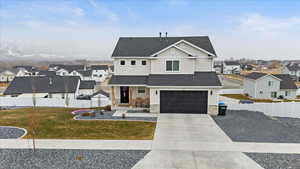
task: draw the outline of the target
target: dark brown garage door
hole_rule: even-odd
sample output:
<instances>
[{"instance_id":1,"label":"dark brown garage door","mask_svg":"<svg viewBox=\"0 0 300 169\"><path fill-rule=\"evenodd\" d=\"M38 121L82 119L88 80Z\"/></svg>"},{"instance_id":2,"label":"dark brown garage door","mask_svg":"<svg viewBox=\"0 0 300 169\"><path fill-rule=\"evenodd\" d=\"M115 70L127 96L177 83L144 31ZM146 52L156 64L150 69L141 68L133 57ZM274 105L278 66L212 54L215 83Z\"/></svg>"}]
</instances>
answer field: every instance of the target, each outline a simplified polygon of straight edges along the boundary
<instances>
[{"instance_id":1,"label":"dark brown garage door","mask_svg":"<svg viewBox=\"0 0 300 169\"><path fill-rule=\"evenodd\" d=\"M206 114L207 112L207 100L208 96L207 91L160 91L160 112L163 113L189 113L202 114Z\"/></svg>"}]
</instances>

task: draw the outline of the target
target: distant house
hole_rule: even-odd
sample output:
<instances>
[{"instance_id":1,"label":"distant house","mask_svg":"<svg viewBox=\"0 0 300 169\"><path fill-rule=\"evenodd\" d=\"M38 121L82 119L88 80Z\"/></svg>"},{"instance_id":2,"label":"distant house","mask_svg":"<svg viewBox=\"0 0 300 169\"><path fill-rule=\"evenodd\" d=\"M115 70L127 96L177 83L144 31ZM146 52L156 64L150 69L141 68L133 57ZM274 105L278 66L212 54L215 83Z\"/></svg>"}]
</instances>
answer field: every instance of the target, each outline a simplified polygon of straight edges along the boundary
<instances>
[{"instance_id":1,"label":"distant house","mask_svg":"<svg viewBox=\"0 0 300 169\"><path fill-rule=\"evenodd\" d=\"M278 98L295 99L296 97L297 85L296 87L295 83L290 76L291 75L285 74L268 74L256 72L254 72L245 76L243 83L243 85L244 93L249 95L250 97L260 99L273 99Z\"/></svg>"},{"instance_id":2,"label":"distant house","mask_svg":"<svg viewBox=\"0 0 300 169\"><path fill-rule=\"evenodd\" d=\"M17 69L2 69L4 70L0 70L0 82L11 82L15 77L18 71Z\"/></svg>"},{"instance_id":3,"label":"distant house","mask_svg":"<svg viewBox=\"0 0 300 169\"><path fill-rule=\"evenodd\" d=\"M109 73L109 66L107 65L93 65L89 68L92 70L92 79L96 81L97 82L102 82L108 77Z\"/></svg>"},{"instance_id":4,"label":"distant house","mask_svg":"<svg viewBox=\"0 0 300 169\"><path fill-rule=\"evenodd\" d=\"M15 97L33 97L33 95L38 98L65 98L67 94L69 98L76 98L77 94L78 96L80 82L80 78L77 76L56 76L52 77L46 76L29 76L25 77L15 77L14 79L7 88L4 92L4 95Z\"/></svg>"},{"instance_id":5,"label":"distant house","mask_svg":"<svg viewBox=\"0 0 300 169\"><path fill-rule=\"evenodd\" d=\"M223 65L215 64L214 67L214 71L215 69L216 73L220 74L223 73Z\"/></svg>"},{"instance_id":6,"label":"distant house","mask_svg":"<svg viewBox=\"0 0 300 169\"><path fill-rule=\"evenodd\" d=\"M80 76L81 80L85 81L86 80L93 80L92 75L92 70L79 70L77 71L79 76Z\"/></svg>"},{"instance_id":7,"label":"distant house","mask_svg":"<svg viewBox=\"0 0 300 169\"><path fill-rule=\"evenodd\" d=\"M95 88L96 82L93 80L84 80L80 82L79 90L79 94L87 95L91 95L95 92Z\"/></svg>"},{"instance_id":8,"label":"distant house","mask_svg":"<svg viewBox=\"0 0 300 169\"><path fill-rule=\"evenodd\" d=\"M241 66L239 62L235 61L224 61L223 64L223 73L226 74L239 74L241 70Z\"/></svg>"},{"instance_id":9,"label":"distant house","mask_svg":"<svg viewBox=\"0 0 300 169\"><path fill-rule=\"evenodd\" d=\"M110 74L113 74L114 72L114 65L110 65L112 66L109 66L109 70Z\"/></svg>"},{"instance_id":10,"label":"distant house","mask_svg":"<svg viewBox=\"0 0 300 169\"><path fill-rule=\"evenodd\" d=\"M241 64L241 69L243 70L250 71L255 69L255 67L253 65L249 64Z\"/></svg>"},{"instance_id":11,"label":"distant house","mask_svg":"<svg viewBox=\"0 0 300 169\"><path fill-rule=\"evenodd\" d=\"M300 81L300 63L288 63L285 67L284 65L283 72L283 73L291 75L292 78L296 81Z\"/></svg>"}]
</instances>

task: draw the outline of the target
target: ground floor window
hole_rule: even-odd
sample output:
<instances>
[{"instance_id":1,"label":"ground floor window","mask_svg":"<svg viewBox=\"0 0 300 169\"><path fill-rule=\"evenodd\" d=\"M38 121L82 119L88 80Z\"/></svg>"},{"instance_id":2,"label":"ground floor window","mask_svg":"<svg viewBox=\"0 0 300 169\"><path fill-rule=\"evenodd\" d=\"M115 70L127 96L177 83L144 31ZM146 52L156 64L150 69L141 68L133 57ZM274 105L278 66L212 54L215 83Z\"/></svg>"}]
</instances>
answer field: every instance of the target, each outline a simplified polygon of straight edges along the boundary
<instances>
[{"instance_id":1,"label":"ground floor window","mask_svg":"<svg viewBox=\"0 0 300 169\"><path fill-rule=\"evenodd\" d=\"M143 87L139 87L138 89L138 93L141 94L145 93L145 88Z\"/></svg>"},{"instance_id":2,"label":"ground floor window","mask_svg":"<svg viewBox=\"0 0 300 169\"><path fill-rule=\"evenodd\" d=\"M277 92L271 92L271 97L273 98L277 98Z\"/></svg>"},{"instance_id":3,"label":"ground floor window","mask_svg":"<svg viewBox=\"0 0 300 169\"><path fill-rule=\"evenodd\" d=\"M289 94L289 92L287 91L285 91L285 96L288 96Z\"/></svg>"}]
</instances>

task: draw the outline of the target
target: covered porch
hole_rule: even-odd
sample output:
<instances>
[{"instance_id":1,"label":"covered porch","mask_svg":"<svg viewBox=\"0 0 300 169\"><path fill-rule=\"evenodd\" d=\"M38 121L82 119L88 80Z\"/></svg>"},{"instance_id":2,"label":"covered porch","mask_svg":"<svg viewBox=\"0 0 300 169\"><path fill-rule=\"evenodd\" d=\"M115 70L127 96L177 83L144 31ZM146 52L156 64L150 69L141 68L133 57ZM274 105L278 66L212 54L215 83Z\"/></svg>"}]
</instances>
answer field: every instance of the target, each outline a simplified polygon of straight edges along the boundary
<instances>
[{"instance_id":1,"label":"covered porch","mask_svg":"<svg viewBox=\"0 0 300 169\"><path fill-rule=\"evenodd\" d=\"M150 107L150 96L149 98L150 89L144 86L111 86L111 94L112 106L115 107L127 107L142 108L146 108L146 109Z\"/></svg>"}]
</instances>

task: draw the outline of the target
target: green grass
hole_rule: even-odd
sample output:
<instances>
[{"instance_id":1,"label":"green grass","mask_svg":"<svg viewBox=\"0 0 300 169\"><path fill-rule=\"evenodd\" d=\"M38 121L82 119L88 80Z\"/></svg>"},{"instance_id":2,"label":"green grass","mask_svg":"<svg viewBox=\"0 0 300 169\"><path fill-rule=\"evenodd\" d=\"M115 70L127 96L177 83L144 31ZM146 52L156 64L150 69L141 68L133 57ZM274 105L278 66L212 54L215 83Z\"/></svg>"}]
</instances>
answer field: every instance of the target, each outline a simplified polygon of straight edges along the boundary
<instances>
[{"instance_id":1,"label":"green grass","mask_svg":"<svg viewBox=\"0 0 300 169\"><path fill-rule=\"evenodd\" d=\"M27 129L29 134L26 135L25 138L31 138L32 131L36 131L35 137L39 139L107 139L118 140L122 139L127 140L149 140L153 139L154 131L157 123L149 122L118 121L105 121L99 120L91 121L73 120L74 114L73 116L70 112L76 109L72 108L21 108L23 109L8 110L4 110L0 111L0 126L14 126L21 127Z\"/></svg>"},{"instance_id":2,"label":"green grass","mask_svg":"<svg viewBox=\"0 0 300 169\"><path fill-rule=\"evenodd\" d=\"M269 99L257 99L251 98L247 96L240 94L221 94L221 96L222 96L234 99L241 100L250 100L255 102L266 103L271 103L286 102L300 102L300 100L290 99L292 100L286 99L285 99L282 101L276 101Z\"/></svg>"},{"instance_id":3,"label":"green grass","mask_svg":"<svg viewBox=\"0 0 300 169\"><path fill-rule=\"evenodd\" d=\"M300 95L299 95L295 98L300 99Z\"/></svg>"}]
</instances>

